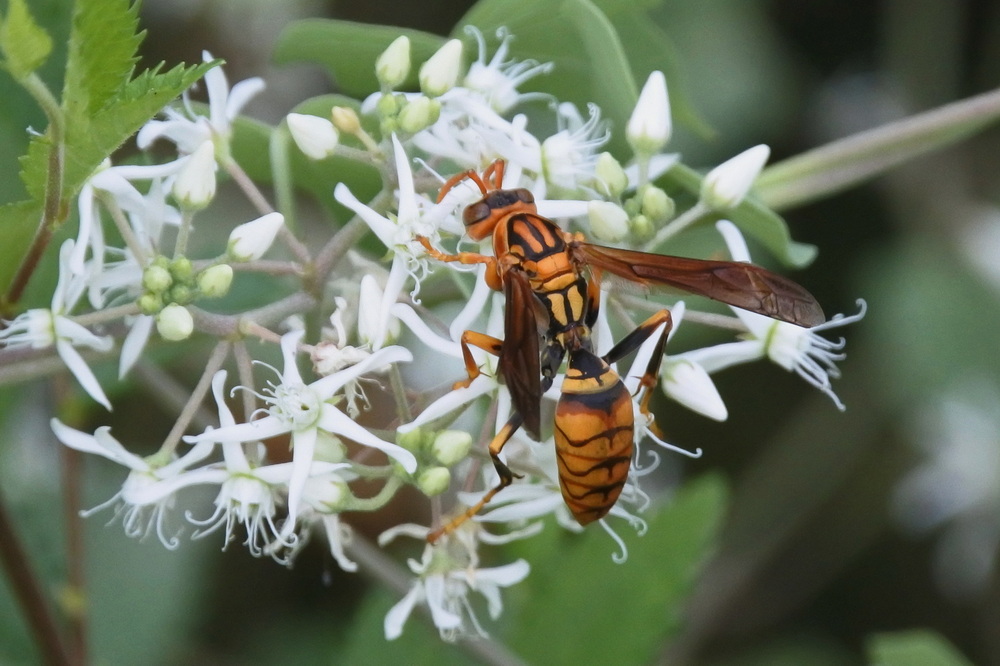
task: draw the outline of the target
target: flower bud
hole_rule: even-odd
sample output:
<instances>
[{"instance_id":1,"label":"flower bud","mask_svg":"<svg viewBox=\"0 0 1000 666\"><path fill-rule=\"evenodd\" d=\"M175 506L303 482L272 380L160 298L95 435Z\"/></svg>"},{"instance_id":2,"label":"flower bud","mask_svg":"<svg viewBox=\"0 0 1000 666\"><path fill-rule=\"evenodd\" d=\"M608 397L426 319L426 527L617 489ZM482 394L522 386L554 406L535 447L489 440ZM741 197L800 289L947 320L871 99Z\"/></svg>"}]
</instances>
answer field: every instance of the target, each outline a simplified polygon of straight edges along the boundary
<instances>
[{"instance_id":1,"label":"flower bud","mask_svg":"<svg viewBox=\"0 0 1000 666\"><path fill-rule=\"evenodd\" d=\"M446 491L450 484L451 474L447 467L431 467L421 471L418 475L416 485L424 494L430 497L438 495Z\"/></svg>"},{"instance_id":2,"label":"flower bud","mask_svg":"<svg viewBox=\"0 0 1000 666\"><path fill-rule=\"evenodd\" d=\"M191 262L187 257L181 255L170 260L169 267L170 272L175 282L190 282L193 276L193 266Z\"/></svg>"},{"instance_id":3,"label":"flower bud","mask_svg":"<svg viewBox=\"0 0 1000 666\"><path fill-rule=\"evenodd\" d=\"M462 42L456 38L447 42L421 66L419 73L419 80L421 91L426 95L432 97L440 96L455 86L459 78L462 55Z\"/></svg>"},{"instance_id":4,"label":"flower bud","mask_svg":"<svg viewBox=\"0 0 1000 666\"><path fill-rule=\"evenodd\" d=\"M388 118L393 118L399 113L403 98L394 94L383 94L376 103L376 111L383 119Z\"/></svg>"},{"instance_id":5,"label":"flower bud","mask_svg":"<svg viewBox=\"0 0 1000 666\"><path fill-rule=\"evenodd\" d=\"M409 134L414 134L434 124L440 116L440 103L425 96L419 96L409 101L400 112L398 118L399 128Z\"/></svg>"},{"instance_id":6,"label":"flower bud","mask_svg":"<svg viewBox=\"0 0 1000 666\"><path fill-rule=\"evenodd\" d=\"M635 107L626 127L626 137L636 154L650 156L658 152L669 140L672 130L669 101L665 77L661 71L653 71L649 76L641 92Z\"/></svg>"},{"instance_id":7,"label":"flower bud","mask_svg":"<svg viewBox=\"0 0 1000 666\"><path fill-rule=\"evenodd\" d=\"M331 115L332 123L336 129L343 133L351 135L356 134L361 128L360 120L355 110L350 107L338 106L334 106L331 111Z\"/></svg>"},{"instance_id":8,"label":"flower bud","mask_svg":"<svg viewBox=\"0 0 1000 666\"><path fill-rule=\"evenodd\" d=\"M410 42L407 36L400 36L390 44L388 48L377 58L375 67L376 75L380 83L384 88L393 89L403 83L410 71Z\"/></svg>"},{"instance_id":9,"label":"flower bud","mask_svg":"<svg viewBox=\"0 0 1000 666\"><path fill-rule=\"evenodd\" d=\"M743 201L767 161L770 151L768 145L760 144L741 153L712 169L702 181L700 197L701 201L712 210L726 211L736 207Z\"/></svg>"},{"instance_id":10,"label":"flower bud","mask_svg":"<svg viewBox=\"0 0 1000 666\"><path fill-rule=\"evenodd\" d=\"M358 325L358 333L359 339L362 344L380 347L387 344L391 344L400 334L400 327L399 320L385 312L383 308L379 306L383 298L383 291L374 276L367 274L362 277L360 285L359 302L364 305L359 306Z\"/></svg>"},{"instance_id":11,"label":"flower bud","mask_svg":"<svg viewBox=\"0 0 1000 666\"><path fill-rule=\"evenodd\" d=\"M291 113L286 116L286 120L290 134L298 147L308 158L315 160L325 159L334 153L339 141L339 133L331 121L317 116Z\"/></svg>"},{"instance_id":12,"label":"flower bud","mask_svg":"<svg viewBox=\"0 0 1000 666\"><path fill-rule=\"evenodd\" d=\"M651 185L649 185L643 189L641 197L641 213L647 217L655 224L664 222L673 217L675 210L675 203L661 188Z\"/></svg>"},{"instance_id":13,"label":"flower bud","mask_svg":"<svg viewBox=\"0 0 1000 666\"><path fill-rule=\"evenodd\" d=\"M200 273L197 278L198 287L202 295L209 298L218 298L227 294L231 286L233 278L233 268L228 264L219 264L209 267Z\"/></svg>"},{"instance_id":14,"label":"flower bud","mask_svg":"<svg viewBox=\"0 0 1000 666\"><path fill-rule=\"evenodd\" d=\"M617 242L626 237L629 231L629 219L627 213L618 205L610 202L598 201L591 201L588 205L588 213L591 230L596 238L606 242Z\"/></svg>"},{"instance_id":15,"label":"flower bud","mask_svg":"<svg viewBox=\"0 0 1000 666\"><path fill-rule=\"evenodd\" d=\"M163 308L156 317L156 325L158 333L166 340L179 341L187 338L193 333L193 318L189 311L183 306L173 303Z\"/></svg>"},{"instance_id":16,"label":"flower bud","mask_svg":"<svg viewBox=\"0 0 1000 666\"><path fill-rule=\"evenodd\" d=\"M629 229L637 241L643 242L652 238L655 231L655 227L647 216L639 214L629 219Z\"/></svg>"},{"instance_id":17,"label":"flower bud","mask_svg":"<svg viewBox=\"0 0 1000 666\"><path fill-rule=\"evenodd\" d=\"M181 207L190 210L199 210L207 206L214 197L216 190L216 164L214 143L210 140L205 140L198 147L189 157L178 173L173 185L172 194Z\"/></svg>"},{"instance_id":18,"label":"flower bud","mask_svg":"<svg viewBox=\"0 0 1000 666\"><path fill-rule=\"evenodd\" d=\"M336 513L345 509L353 498L353 496L347 483L342 480L334 478L312 477L307 480L303 494L304 500L321 513Z\"/></svg>"},{"instance_id":19,"label":"flower bud","mask_svg":"<svg viewBox=\"0 0 1000 666\"><path fill-rule=\"evenodd\" d=\"M163 308L163 299L159 294L149 293L145 293L138 299L137 304L141 313L145 315L154 315L160 312Z\"/></svg>"},{"instance_id":20,"label":"flower bud","mask_svg":"<svg viewBox=\"0 0 1000 666\"><path fill-rule=\"evenodd\" d=\"M235 261L242 262L258 260L269 249L284 222L283 214L273 212L238 226L231 232L228 243L228 255Z\"/></svg>"},{"instance_id":21,"label":"flower bud","mask_svg":"<svg viewBox=\"0 0 1000 666\"><path fill-rule=\"evenodd\" d=\"M595 172L597 188L605 197L618 198L628 187L628 179L620 163L608 152L603 152L598 157L595 168Z\"/></svg>"},{"instance_id":22,"label":"flower bud","mask_svg":"<svg viewBox=\"0 0 1000 666\"><path fill-rule=\"evenodd\" d=\"M726 421L728 414L727 409L708 373L699 363L685 359L667 359L661 374L661 383L665 394L686 407L716 421Z\"/></svg>"},{"instance_id":23,"label":"flower bud","mask_svg":"<svg viewBox=\"0 0 1000 666\"><path fill-rule=\"evenodd\" d=\"M165 300L176 304L185 305L194 301L196 294L192 287L185 284L174 284L167 294Z\"/></svg>"},{"instance_id":24,"label":"flower bud","mask_svg":"<svg viewBox=\"0 0 1000 666\"><path fill-rule=\"evenodd\" d=\"M424 432L418 427L404 432L397 432L395 443L414 454L418 454L422 450L424 439Z\"/></svg>"},{"instance_id":25,"label":"flower bud","mask_svg":"<svg viewBox=\"0 0 1000 666\"><path fill-rule=\"evenodd\" d=\"M445 430L438 434L434 439L431 449L434 458L443 465L449 467L466 458L472 446L472 437L468 432L457 430Z\"/></svg>"},{"instance_id":26,"label":"flower bud","mask_svg":"<svg viewBox=\"0 0 1000 666\"><path fill-rule=\"evenodd\" d=\"M159 294L169 289L173 282L173 278L170 271L160 265L152 264L143 271L142 278L142 285L146 290L155 294Z\"/></svg>"}]
</instances>

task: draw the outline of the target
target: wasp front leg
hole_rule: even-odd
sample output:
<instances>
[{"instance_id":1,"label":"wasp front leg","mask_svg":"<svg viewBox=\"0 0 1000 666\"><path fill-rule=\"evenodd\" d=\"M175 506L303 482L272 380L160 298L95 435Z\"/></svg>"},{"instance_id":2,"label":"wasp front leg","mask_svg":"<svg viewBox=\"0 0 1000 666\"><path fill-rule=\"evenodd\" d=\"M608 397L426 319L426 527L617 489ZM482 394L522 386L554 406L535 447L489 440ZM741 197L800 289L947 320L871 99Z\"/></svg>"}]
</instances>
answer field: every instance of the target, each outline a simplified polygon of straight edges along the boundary
<instances>
[{"instance_id":1,"label":"wasp front leg","mask_svg":"<svg viewBox=\"0 0 1000 666\"><path fill-rule=\"evenodd\" d=\"M664 309L655 313L615 345L603 358L609 364L613 363L639 348L659 327L663 326L651 358L643 375L640 380L639 386L647 389L640 403L640 410L644 415L649 416L648 403L652 395L651 389L656 386L657 380L666 342L673 325L670 310Z\"/></svg>"},{"instance_id":2,"label":"wasp front leg","mask_svg":"<svg viewBox=\"0 0 1000 666\"><path fill-rule=\"evenodd\" d=\"M499 483L485 494L479 501L464 512L427 536L427 541L432 544L445 535L450 534L467 521L473 517L499 492L511 484L516 475L510 469L499 457L501 450L521 425L523 420L520 414L515 412L492 440L489 445L489 452L495 469L499 477Z\"/></svg>"}]
</instances>

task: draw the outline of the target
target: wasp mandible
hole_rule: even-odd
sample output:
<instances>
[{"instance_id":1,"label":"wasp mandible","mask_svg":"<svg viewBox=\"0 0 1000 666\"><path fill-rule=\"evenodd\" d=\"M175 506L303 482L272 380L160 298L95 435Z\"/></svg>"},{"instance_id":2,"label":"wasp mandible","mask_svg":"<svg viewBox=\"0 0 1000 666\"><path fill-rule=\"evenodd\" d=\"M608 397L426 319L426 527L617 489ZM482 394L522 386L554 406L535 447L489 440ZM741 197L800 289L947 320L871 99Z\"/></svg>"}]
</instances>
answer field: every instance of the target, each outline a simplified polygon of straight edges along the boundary
<instances>
[{"instance_id":1,"label":"wasp mandible","mask_svg":"<svg viewBox=\"0 0 1000 666\"><path fill-rule=\"evenodd\" d=\"M565 358L569 360L555 411L554 432L562 498L581 526L607 515L624 487L632 457L635 425L630 392L610 365L634 351L660 329L654 352L638 385L647 389L639 407L645 415L673 320L667 308L655 313L601 357L595 354L591 331L598 318L601 276L606 272L640 284L667 286L808 328L826 321L817 300L799 284L755 265L738 262L703 260L605 247L588 243L582 234L565 232L550 220L538 214L533 195L525 188L503 189L504 160L494 161L481 175L471 170L455 175L440 188L438 202L459 183L470 179L484 196L464 209L463 220L467 235L476 242L492 236L493 256L473 252L445 253L418 237L430 256L440 261L486 265L485 279L490 288L504 293L506 301L503 340L471 330L462 333L461 347L468 377L455 386L468 386L481 372L471 353L472 345L498 357L498 372L509 389L513 406L512 415L489 444L489 452L500 480L480 501L427 537L432 543L478 513L497 493L513 482L514 474L499 458L499 452L521 426L535 439L540 439L542 394L549 389Z\"/></svg>"}]
</instances>

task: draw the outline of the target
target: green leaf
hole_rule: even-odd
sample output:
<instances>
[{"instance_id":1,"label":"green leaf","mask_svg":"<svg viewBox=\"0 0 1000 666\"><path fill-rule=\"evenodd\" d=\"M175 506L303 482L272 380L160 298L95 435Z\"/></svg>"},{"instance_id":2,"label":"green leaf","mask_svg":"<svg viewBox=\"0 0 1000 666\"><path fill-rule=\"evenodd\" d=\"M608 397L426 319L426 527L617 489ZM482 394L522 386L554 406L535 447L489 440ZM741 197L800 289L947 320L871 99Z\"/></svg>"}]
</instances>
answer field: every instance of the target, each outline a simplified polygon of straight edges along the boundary
<instances>
[{"instance_id":1,"label":"green leaf","mask_svg":"<svg viewBox=\"0 0 1000 666\"><path fill-rule=\"evenodd\" d=\"M793 267L803 267L812 262L816 255L818 249L812 245L792 241L787 225L783 218L770 208L762 204L760 199L750 195L739 206L726 214L726 218L731 220L743 231L758 241L782 262ZM677 164L660 179L696 196L700 191L702 176L696 171L682 164Z\"/></svg>"},{"instance_id":2,"label":"green leaf","mask_svg":"<svg viewBox=\"0 0 1000 666\"><path fill-rule=\"evenodd\" d=\"M4 58L2 64L15 78L22 79L31 74L43 64L52 51L52 40L48 33L36 23L30 13L24 0L9 0L7 13L0 24L0 50Z\"/></svg>"},{"instance_id":3,"label":"green leaf","mask_svg":"<svg viewBox=\"0 0 1000 666\"><path fill-rule=\"evenodd\" d=\"M512 54L520 60L527 59L553 63L556 67L550 75L535 77L521 86L525 90L537 90L551 93L562 101L574 102L581 110L589 103L596 103L615 128L624 128L637 100L638 90L626 55L615 29L605 15L589 0L558 0L549 2L525 3L521 0L485 0L478 3L461 19L452 34L468 38L462 29L468 25L477 27L489 38L497 28L506 27L514 37L511 46ZM609 149L620 157L629 154L623 131L612 133Z\"/></svg>"},{"instance_id":4,"label":"green leaf","mask_svg":"<svg viewBox=\"0 0 1000 666\"><path fill-rule=\"evenodd\" d=\"M972 662L966 658L953 646L937 633L926 630L908 631L873 635L868 642L869 661L874 666L971 666Z\"/></svg>"},{"instance_id":5,"label":"green leaf","mask_svg":"<svg viewBox=\"0 0 1000 666\"><path fill-rule=\"evenodd\" d=\"M583 535L568 536L553 528L519 547L531 565L531 572L524 584L510 590L503 619L512 625L504 639L531 663L609 663L638 664L651 663L660 647L680 630L684 602L716 539L726 506L727 487L719 476L705 476L688 483L677 494L672 503L650 518L646 536L629 538L629 560L622 565L614 564L610 557L617 547L602 529L588 529ZM613 518L610 524L626 533L632 529Z\"/></svg>"},{"instance_id":6,"label":"green leaf","mask_svg":"<svg viewBox=\"0 0 1000 666\"><path fill-rule=\"evenodd\" d=\"M689 129L697 135L705 139L713 138L715 133L694 107L690 99L681 65L683 61L678 55L671 37L648 15L648 11L662 4L662 0L647 0L641 3L628 0L594 0L595 4L603 11L614 27L637 81L641 84L653 70L663 71L668 83L672 118L676 123Z\"/></svg>"},{"instance_id":7,"label":"green leaf","mask_svg":"<svg viewBox=\"0 0 1000 666\"><path fill-rule=\"evenodd\" d=\"M70 37L63 96L63 107L66 113L67 124L72 125L82 118L90 119L128 83L137 58L136 53L144 34L138 31L138 4L130 5L130 0L77 0Z\"/></svg>"},{"instance_id":8,"label":"green leaf","mask_svg":"<svg viewBox=\"0 0 1000 666\"><path fill-rule=\"evenodd\" d=\"M775 164L764 170L756 184L761 199L772 208L782 209L810 202L846 189L867 180L919 155L953 144L974 134L1000 119L1000 90L994 90L844 138Z\"/></svg>"},{"instance_id":9,"label":"green leaf","mask_svg":"<svg viewBox=\"0 0 1000 666\"><path fill-rule=\"evenodd\" d=\"M409 37L411 44L411 71L403 87L416 87L418 65L430 57L445 41L442 37L416 30L327 19L309 19L291 23L279 34L273 57L277 64L306 62L318 64L325 68L342 92L355 97L362 98L380 89L374 71L376 59L392 41L402 35Z\"/></svg>"}]
</instances>

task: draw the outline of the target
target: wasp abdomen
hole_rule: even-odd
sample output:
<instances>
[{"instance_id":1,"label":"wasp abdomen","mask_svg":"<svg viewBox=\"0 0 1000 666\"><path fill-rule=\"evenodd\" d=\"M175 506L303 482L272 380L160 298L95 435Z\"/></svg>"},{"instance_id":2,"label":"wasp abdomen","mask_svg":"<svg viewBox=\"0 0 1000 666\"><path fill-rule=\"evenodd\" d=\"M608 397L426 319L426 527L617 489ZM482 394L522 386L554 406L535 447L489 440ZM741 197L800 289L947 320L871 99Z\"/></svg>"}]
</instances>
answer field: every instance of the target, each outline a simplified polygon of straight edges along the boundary
<instances>
[{"instance_id":1,"label":"wasp abdomen","mask_svg":"<svg viewBox=\"0 0 1000 666\"><path fill-rule=\"evenodd\" d=\"M631 395L618 376L604 361L586 349L578 349L571 352L562 394L556 407L554 432L561 490L564 499L579 524L584 525L605 516L617 500L626 481L633 451L634 433L634 419Z\"/></svg>"}]
</instances>

